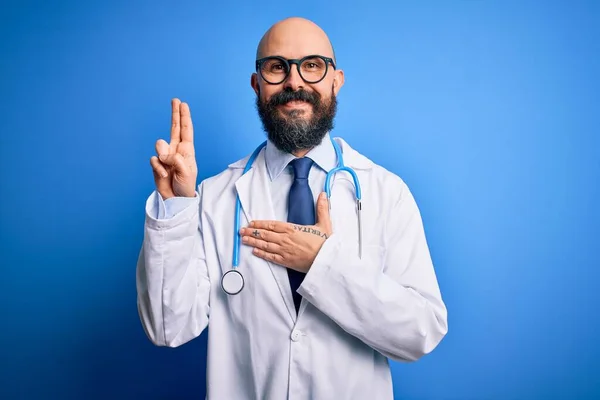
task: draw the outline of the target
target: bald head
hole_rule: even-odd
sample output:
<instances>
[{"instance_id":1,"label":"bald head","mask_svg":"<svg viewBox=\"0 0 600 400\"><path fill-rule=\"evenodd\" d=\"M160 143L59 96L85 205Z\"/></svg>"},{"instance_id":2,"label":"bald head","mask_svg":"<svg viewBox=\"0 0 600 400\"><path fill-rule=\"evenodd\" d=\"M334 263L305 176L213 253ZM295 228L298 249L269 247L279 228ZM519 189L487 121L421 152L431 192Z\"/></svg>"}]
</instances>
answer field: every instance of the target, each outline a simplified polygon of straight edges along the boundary
<instances>
[{"instance_id":1,"label":"bald head","mask_svg":"<svg viewBox=\"0 0 600 400\"><path fill-rule=\"evenodd\" d=\"M293 17L278 22L271 27L264 35L258 45L256 57L259 59L266 56L282 56L286 58L301 58L307 55L316 54L328 57L335 59L333 48L329 39L325 32L317 25L311 21L303 18Z\"/></svg>"}]
</instances>

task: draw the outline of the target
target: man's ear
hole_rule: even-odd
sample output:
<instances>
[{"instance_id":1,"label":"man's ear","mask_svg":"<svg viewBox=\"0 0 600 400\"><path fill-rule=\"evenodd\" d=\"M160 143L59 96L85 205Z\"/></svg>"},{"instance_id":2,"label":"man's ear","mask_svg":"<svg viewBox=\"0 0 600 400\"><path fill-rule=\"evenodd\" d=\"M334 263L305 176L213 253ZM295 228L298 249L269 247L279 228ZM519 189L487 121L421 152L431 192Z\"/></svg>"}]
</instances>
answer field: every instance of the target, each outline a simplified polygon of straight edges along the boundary
<instances>
[{"instance_id":1,"label":"man's ear","mask_svg":"<svg viewBox=\"0 0 600 400\"><path fill-rule=\"evenodd\" d=\"M335 70L335 72L333 84L333 89L336 96L343 85L344 83L344 72L341 70Z\"/></svg>"},{"instance_id":2,"label":"man's ear","mask_svg":"<svg viewBox=\"0 0 600 400\"><path fill-rule=\"evenodd\" d=\"M251 85L255 92L258 97L260 94L260 88L259 86L257 73L253 73L251 76Z\"/></svg>"}]
</instances>

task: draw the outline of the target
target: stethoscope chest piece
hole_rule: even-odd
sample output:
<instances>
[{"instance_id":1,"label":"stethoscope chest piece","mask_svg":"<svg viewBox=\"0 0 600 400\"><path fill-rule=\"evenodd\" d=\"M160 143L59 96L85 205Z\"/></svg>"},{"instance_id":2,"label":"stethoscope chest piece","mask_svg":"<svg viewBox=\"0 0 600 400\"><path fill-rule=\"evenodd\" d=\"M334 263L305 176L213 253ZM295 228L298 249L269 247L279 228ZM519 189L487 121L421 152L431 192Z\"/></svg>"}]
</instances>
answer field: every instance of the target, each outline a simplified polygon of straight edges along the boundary
<instances>
[{"instance_id":1,"label":"stethoscope chest piece","mask_svg":"<svg viewBox=\"0 0 600 400\"><path fill-rule=\"evenodd\" d=\"M244 280L242 274L236 270L234 269L228 271L222 276L221 283L222 288L224 292L230 295L234 295L240 293L244 286Z\"/></svg>"}]
</instances>

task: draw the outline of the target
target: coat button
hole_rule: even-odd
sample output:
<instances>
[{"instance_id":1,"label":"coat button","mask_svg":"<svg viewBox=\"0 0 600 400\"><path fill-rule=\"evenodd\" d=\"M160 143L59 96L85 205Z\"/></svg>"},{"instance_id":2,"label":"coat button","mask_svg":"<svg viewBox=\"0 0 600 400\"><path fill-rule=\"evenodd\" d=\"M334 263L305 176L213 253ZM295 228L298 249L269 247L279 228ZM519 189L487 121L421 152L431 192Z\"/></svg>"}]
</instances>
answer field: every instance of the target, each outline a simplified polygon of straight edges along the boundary
<instances>
[{"instance_id":1,"label":"coat button","mask_svg":"<svg viewBox=\"0 0 600 400\"><path fill-rule=\"evenodd\" d=\"M302 333L301 331L295 330L294 330L291 335L291 339L293 342L297 342L301 339Z\"/></svg>"}]
</instances>

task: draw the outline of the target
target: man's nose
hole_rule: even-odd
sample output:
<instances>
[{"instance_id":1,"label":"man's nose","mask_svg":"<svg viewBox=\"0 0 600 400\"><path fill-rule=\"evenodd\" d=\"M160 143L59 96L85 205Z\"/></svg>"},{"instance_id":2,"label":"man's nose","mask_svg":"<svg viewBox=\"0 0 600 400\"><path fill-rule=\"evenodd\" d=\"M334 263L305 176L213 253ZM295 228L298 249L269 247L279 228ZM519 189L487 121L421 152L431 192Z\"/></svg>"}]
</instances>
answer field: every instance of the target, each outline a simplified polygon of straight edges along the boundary
<instances>
[{"instance_id":1,"label":"man's nose","mask_svg":"<svg viewBox=\"0 0 600 400\"><path fill-rule=\"evenodd\" d=\"M304 87L304 82L299 73L297 66L291 63L290 68L290 72L288 76L284 82L284 88L289 88L294 91Z\"/></svg>"}]
</instances>

